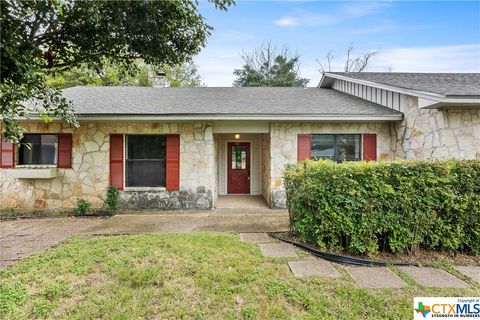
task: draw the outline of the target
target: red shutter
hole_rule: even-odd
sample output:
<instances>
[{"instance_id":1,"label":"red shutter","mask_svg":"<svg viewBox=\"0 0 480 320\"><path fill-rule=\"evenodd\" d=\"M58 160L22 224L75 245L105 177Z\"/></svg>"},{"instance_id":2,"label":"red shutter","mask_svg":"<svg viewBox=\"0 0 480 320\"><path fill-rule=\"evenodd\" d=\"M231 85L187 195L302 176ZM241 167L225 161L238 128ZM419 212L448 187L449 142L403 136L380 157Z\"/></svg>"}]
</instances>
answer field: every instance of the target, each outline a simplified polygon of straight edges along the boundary
<instances>
[{"instance_id":1,"label":"red shutter","mask_svg":"<svg viewBox=\"0 0 480 320\"><path fill-rule=\"evenodd\" d=\"M168 134L166 142L166 190L179 191L180 173L180 134Z\"/></svg>"},{"instance_id":2,"label":"red shutter","mask_svg":"<svg viewBox=\"0 0 480 320\"><path fill-rule=\"evenodd\" d=\"M123 190L123 185L124 181L123 174L124 170L123 169L123 160L124 154L123 150L124 146L123 138L123 134L111 134L110 137L110 185L115 187L120 190Z\"/></svg>"},{"instance_id":3,"label":"red shutter","mask_svg":"<svg viewBox=\"0 0 480 320\"><path fill-rule=\"evenodd\" d=\"M58 162L57 167L60 168L71 168L72 166L72 134L68 133L63 133L58 135Z\"/></svg>"},{"instance_id":4,"label":"red shutter","mask_svg":"<svg viewBox=\"0 0 480 320\"><path fill-rule=\"evenodd\" d=\"M11 142L7 140L0 140L0 168L13 168L14 166L14 144Z\"/></svg>"},{"instance_id":5,"label":"red shutter","mask_svg":"<svg viewBox=\"0 0 480 320\"><path fill-rule=\"evenodd\" d=\"M301 161L306 160L311 158L311 135L309 134L299 134L298 137L298 156L297 160L300 162Z\"/></svg>"},{"instance_id":6,"label":"red shutter","mask_svg":"<svg viewBox=\"0 0 480 320\"><path fill-rule=\"evenodd\" d=\"M363 160L368 161L373 161L377 160L377 135L375 134L363 134Z\"/></svg>"}]
</instances>

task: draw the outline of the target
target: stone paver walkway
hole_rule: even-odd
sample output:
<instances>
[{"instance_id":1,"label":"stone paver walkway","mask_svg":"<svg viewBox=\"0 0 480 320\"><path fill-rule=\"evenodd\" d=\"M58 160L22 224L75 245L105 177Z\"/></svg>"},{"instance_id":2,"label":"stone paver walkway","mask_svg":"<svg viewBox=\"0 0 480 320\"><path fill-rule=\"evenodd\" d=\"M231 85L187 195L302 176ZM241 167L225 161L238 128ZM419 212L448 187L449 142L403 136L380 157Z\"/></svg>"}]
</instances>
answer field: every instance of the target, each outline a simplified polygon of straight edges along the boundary
<instances>
[{"instance_id":1,"label":"stone paver walkway","mask_svg":"<svg viewBox=\"0 0 480 320\"><path fill-rule=\"evenodd\" d=\"M72 235L85 234L89 235L104 234L129 234L155 232L223 231L252 232L286 231L289 224L288 213L272 210L259 213L246 213L242 211L238 212L233 209L227 211L221 210L211 211L165 211L160 214L151 213L144 215L139 214L131 215L122 214L109 218L53 218L6 220L0 220L0 269L10 265L16 261L55 245Z\"/></svg>"},{"instance_id":2,"label":"stone paver walkway","mask_svg":"<svg viewBox=\"0 0 480 320\"><path fill-rule=\"evenodd\" d=\"M399 288L407 285L399 276L394 273L387 267L350 266L345 268L349 274L359 287L376 289L377 288Z\"/></svg>"},{"instance_id":3,"label":"stone paver walkway","mask_svg":"<svg viewBox=\"0 0 480 320\"><path fill-rule=\"evenodd\" d=\"M455 266L454 268L458 271L476 282L480 284L480 266Z\"/></svg>"},{"instance_id":4,"label":"stone paver walkway","mask_svg":"<svg viewBox=\"0 0 480 320\"><path fill-rule=\"evenodd\" d=\"M302 277L310 277L312 276L324 278L337 278L342 276L332 265L332 264L324 260L306 260L302 261L289 261L288 264L292 272L295 276Z\"/></svg>"},{"instance_id":5,"label":"stone paver walkway","mask_svg":"<svg viewBox=\"0 0 480 320\"><path fill-rule=\"evenodd\" d=\"M410 266L408 267L399 267L400 270L415 280L419 284L426 287L447 288L463 288L468 287L468 284L457 278L452 275L444 270L430 267L418 267Z\"/></svg>"},{"instance_id":6,"label":"stone paver walkway","mask_svg":"<svg viewBox=\"0 0 480 320\"><path fill-rule=\"evenodd\" d=\"M264 256L281 258L286 257L294 257L294 258L298 257L295 251L294 250L292 245L284 243L260 243L259 246L261 251Z\"/></svg>"},{"instance_id":7,"label":"stone paver walkway","mask_svg":"<svg viewBox=\"0 0 480 320\"><path fill-rule=\"evenodd\" d=\"M241 241L252 243L272 242L272 238L271 240L266 233L240 233L240 237Z\"/></svg>"}]
</instances>

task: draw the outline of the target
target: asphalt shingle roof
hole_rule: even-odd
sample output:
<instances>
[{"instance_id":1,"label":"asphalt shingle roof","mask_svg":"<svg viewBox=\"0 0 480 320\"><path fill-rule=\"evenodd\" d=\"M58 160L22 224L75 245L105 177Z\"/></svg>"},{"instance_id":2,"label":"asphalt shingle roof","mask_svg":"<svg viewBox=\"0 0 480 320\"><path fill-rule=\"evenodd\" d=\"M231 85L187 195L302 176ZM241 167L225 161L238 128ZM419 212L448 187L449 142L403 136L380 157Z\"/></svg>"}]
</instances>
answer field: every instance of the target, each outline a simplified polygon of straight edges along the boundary
<instances>
[{"instance_id":1,"label":"asphalt shingle roof","mask_svg":"<svg viewBox=\"0 0 480 320\"><path fill-rule=\"evenodd\" d=\"M189 88L114 87L92 87L74 87L63 90L64 96L69 100L73 101L79 115L211 115L310 115L333 116L379 116L402 115L399 112L359 98L330 89L312 88L279 88L265 87L235 88L227 87L217 88L211 87Z\"/></svg>"},{"instance_id":2,"label":"asphalt shingle roof","mask_svg":"<svg viewBox=\"0 0 480 320\"><path fill-rule=\"evenodd\" d=\"M365 72L355 73L333 72L328 73L345 76L355 79L363 80L410 89L442 94L449 96L480 96L480 73L387 73Z\"/></svg>"}]
</instances>

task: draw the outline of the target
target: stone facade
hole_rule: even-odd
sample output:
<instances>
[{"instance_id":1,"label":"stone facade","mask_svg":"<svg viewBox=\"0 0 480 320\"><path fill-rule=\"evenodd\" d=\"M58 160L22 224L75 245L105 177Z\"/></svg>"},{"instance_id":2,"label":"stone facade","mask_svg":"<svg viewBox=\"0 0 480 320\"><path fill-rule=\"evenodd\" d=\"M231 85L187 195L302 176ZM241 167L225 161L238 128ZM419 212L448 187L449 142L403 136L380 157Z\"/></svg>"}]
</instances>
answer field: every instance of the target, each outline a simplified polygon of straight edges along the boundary
<instances>
[{"instance_id":1,"label":"stone facade","mask_svg":"<svg viewBox=\"0 0 480 320\"><path fill-rule=\"evenodd\" d=\"M377 148L378 158L382 160L394 159L394 153L391 147L395 145L395 139L391 139L392 133L392 124L383 122L369 123L354 122L348 123L335 123L331 122L319 123L309 123L280 122L271 124L270 141L270 175L271 179L270 190L270 206L276 208L286 208L286 197L283 185L283 170L288 163L297 163L297 138L298 134L323 134L331 133L348 134L377 133Z\"/></svg>"},{"instance_id":2,"label":"stone facade","mask_svg":"<svg viewBox=\"0 0 480 320\"><path fill-rule=\"evenodd\" d=\"M480 108L470 109L457 107L453 108L438 109L418 109L418 97L407 96L404 113L404 120L397 125L398 136L396 152L397 158L428 160L427 159L480 159Z\"/></svg>"},{"instance_id":3,"label":"stone facade","mask_svg":"<svg viewBox=\"0 0 480 320\"><path fill-rule=\"evenodd\" d=\"M269 206L271 205L271 201L270 190L271 186L270 167L271 163L270 154L270 134L262 134L262 164L262 196Z\"/></svg>"},{"instance_id":4,"label":"stone facade","mask_svg":"<svg viewBox=\"0 0 480 320\"><path fill-rule=\"evenodd\" d=\"M120 202L119 207L124 210L155 209L164 209L168 210L185 209L212 209L212 194L211 190L206 191L204 187L198 187L195 189L184 189L181 191L169 191L165 190L157 191L123 191L120 195Z\"/></svg>"},{"instance_id":5,"label":"stone facade","mask_svg":"<svg viewBox=\"0 0 480 320\"><path fill-rule=\"evenodd\" d=\"M142 208L158 208L157 205L167 208L211 208L213 191L215 187L214 170L214 153L212 124L204 122L165 123L139 122L130 122L126 123L116 122L81 122L79 128L73 128L63 123L55 122L47 124L36 122L29 122L24 124L26 128L26 133L72 133L72 169L57 169L57 177L50 179L13 179L8 176L8 171L16 169L0 169L0 208L35 209L46 209L71 208L75 207L77 199L82 198L91 202L93 207L102 207L105 190L109 183L109 135L113 133L136 134L165 134L172 133L181 135L180 150L180 192L154 191L125 191L121 193L122 205L127 208L135 208L135 201L141 202Z\"/></svg>"},{"instance_id":6,"label":"stone facade","mask_svg":"<svg viewBox=\"0 0 480 320\"><path fill-rule=\"evenodd\" d=\"M141 209L213 209L214 199L218 194L218 182L221 178L218 166L221 152L212 130L212 122L200 122L157 123L153 122L82 122L78 129L59 122L49 123L29 122L24 124L27 133L73 133L72 169L56 169L57 177L48 179L12 179L8 174L12 169L0 169L0 209L14 208L44 210L74 208L79 197L88 200L97 208L102 206L105 190L109 183L109 138L111 133L136 134L180 134L180 191L167 191L161 188L130 188L120 193L121 207L126 210ZM417 97L406 96L403 110L405 119L400 122L270 122L270 133L258 133L258 153L261 160L255 173L261 180L258 191L272 208L286 208L286 199L282 178L285 165L297 162L297 134L348 134L377 133L377 152L379 160L406 159L480 159L480 109L459 108L419 110Z\"/></svg>"}]
</instances>

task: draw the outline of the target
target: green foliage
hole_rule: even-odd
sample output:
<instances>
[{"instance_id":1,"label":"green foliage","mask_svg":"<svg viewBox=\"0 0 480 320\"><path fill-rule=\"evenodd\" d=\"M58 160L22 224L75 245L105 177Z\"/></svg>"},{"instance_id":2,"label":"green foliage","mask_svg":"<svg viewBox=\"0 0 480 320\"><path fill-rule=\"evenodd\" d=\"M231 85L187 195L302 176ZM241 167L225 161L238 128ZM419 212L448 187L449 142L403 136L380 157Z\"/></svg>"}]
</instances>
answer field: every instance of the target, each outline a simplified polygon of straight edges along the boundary
<instances>
[{"instance_id":1,"label":"green foliage","mask_svg":"<svg viewBox=\"0 0 480 320\"><path fill-rule=\"evenodd\" d=\"M287 47L279 48L272 46L269 42L250 52L242 53L242 61L243 65L242 69L237 69L232 73L238 78L234 81L233 85L237 87L304 87L308 84L309 80L305 78L301 78L299 69L300 63L300 56L296 53L293 55Z\"/></svg>"},{"instance_id":2,"label":"green foliage","mask_svg":"<svg viewBox=\"0 0 480 320\"><path fill-rule=\"evenodd\" d=\"M45 80L48 87L61 88L61 89L76 86L151 86L152 84L149 76L151 67L140 60L134 60L131 64L117 63L111 61L106 58L98 68L89 68L87 64L83 64L79 66L63 71L50 72Z\"/></svg>"},{"instance_id":3,"label":"green foliage","mask_svg":"<svg viewBox=\"0 0 480 320\"><path fill-rule=\"evenodd\" d=\"M106 195L105 204L108 211L108 212L113 213L117 212L118 210L119 194L119 190L114 186L109 186L106 190Z\"/></svg>"},{"instance_id":4,"label":"green foliage","mask_svg":"<svg viewBox=\"0 0 480 320\"><path fill-rule=\"evenodd\" d=\"M21 139L24 130L17 119L41 114L48 121L53 117L62 119L68 123L77 125L73 106L64 99L58 89L48 87L45 77L46 70L64 71L86 64L90 68L99 69L105 59L130 65L139 58L152 65L176 65L188 60L204 47L212 29L198 10L198 2L189 0L167 1L75 1L71 0L53 1L41 0L35 1L5 0L0 7L2 28L0 48L0 80L0 116L3 126L2 131L4 137L15 142ZM226 10L233 4L233 0L210 0L219 10ZM60 82L53 84L57 87L63 86ZM25 101L37 101L33 105ZM107 75L108 79L116 75Z\"/></svg>"},{"instance_id":5,"label":"green foliage","mask_svg":"<svg viewBox=\"0 0 480 320\"><path fill-rule=\"evenodd\" d=\"M387 162L347 162L339 164L329 161L308 161L295 165L288 166L285 171L285 183L289 208L294 229L303 239L317 244L323 248L336 251L344 250L356 254L371 254L379 250L414 253L420 246L427 249L444 250L459 250L476 254L480 254L480 161L452 161L423 162L417 161Z\"/></svg>"},{"instance_id":6,"label":"green foliage","mask_svg":"<svg viewBox=\"0 0 480 320\"><path fill-rule=\"evenodd\" d=\"M198 73L198 67L194 63L190 62L172 66L164 65L161 68L165 73L168 81L171 87L195 87L204 86L201 76Z\"/></svg>"},{"instance_id":7,"label":"green foliage","mask_svg":"<svg viewBox=\"0 0 480 320\"><path fill-rule=\"evenodd\" d=\"M339 282L313 278L302 279L294 276L286 265L285 259L275 259L262 256L257 245L241 242L236 234L216 232L193 232L189 233L151 233L139 235L122 235L103 237L71 237L57 246L26 258L9 267L0 269L0 319L33 319L40 316L49 319L289 319L361 320L368 319L411 319L413 296L478 296L478 286L472 285L467 288L431 288L420 286L411 280L407 287L370 290L360 288L347 276ZM4 304L5 296L19 298L7 298L8 302Z\"/></svg>"},{"instance_id":8,"label":"green foliage","mask_svg":"<svg viewBox=\"0 0 480 320\"><path fill-rule=\"evenodd\" d=\"M25 303L27 296L27 291L26 286L22 284L17 282L11 283L0 283L0 315L5 315L9 314L14 310L16 306Z\"/></svg>"},{"instance_id":9,"label":"green foliage","mask_svg":"<svg viewBox=\"0 0 480 320\"><path fill-rule=\"evenodd\" d=\"M88 200L82 199L77 199L76 206L76 212L80 215L86 215L91 206L91 204Z\"/></svg>"}]
</instances>

